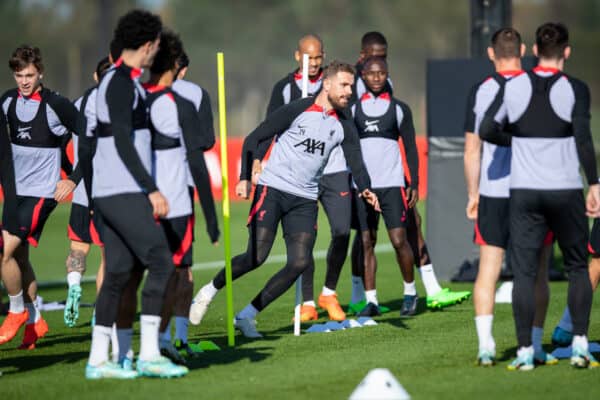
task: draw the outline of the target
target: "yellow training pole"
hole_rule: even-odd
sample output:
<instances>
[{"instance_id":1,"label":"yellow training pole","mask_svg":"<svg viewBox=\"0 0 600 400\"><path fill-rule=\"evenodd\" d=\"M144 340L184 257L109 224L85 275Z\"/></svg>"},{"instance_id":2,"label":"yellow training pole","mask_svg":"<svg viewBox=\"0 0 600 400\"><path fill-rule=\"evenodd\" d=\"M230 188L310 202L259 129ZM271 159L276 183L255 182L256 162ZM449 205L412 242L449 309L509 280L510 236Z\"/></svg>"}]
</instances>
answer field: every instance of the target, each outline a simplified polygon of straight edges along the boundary
<instances>
[{"instance_id":1,"label":"yellow training pole","mask_svg":"<svg viewBox=\"0 0 600 400\"><path fill-rule=\"evenodd\" d=\"M217 53L218 81L219 118L220 138L220 146L222 181L222 197L224 242L226 289L227 311L227 320L228 346L234 346L235 342L233 320L234 319L233 306L232 276L231 255L230 218L230 205L228 175L228 159L227 138L226 115L225 83L224 70L224 59L222 51Z\"/></svg>"}]
</instances>

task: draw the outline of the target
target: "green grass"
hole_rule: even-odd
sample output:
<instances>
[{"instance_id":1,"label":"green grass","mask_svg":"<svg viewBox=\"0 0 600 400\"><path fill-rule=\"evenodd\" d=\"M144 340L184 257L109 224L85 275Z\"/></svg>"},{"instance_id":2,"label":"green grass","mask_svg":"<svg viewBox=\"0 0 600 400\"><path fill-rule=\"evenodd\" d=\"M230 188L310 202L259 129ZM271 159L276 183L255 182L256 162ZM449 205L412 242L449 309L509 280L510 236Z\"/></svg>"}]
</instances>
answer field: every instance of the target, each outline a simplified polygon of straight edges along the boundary
<instances>
[{"instance_id":1,"label":"green grass","mask_svg":"<svg viewBox=\"0 0 600 400\"><path fill-rule=\"evenodd\" d=\"M427 312L421 302L419 316L402 320L398 314L402 289L401 277L392 253L379 253L378 291L381 302L391 307L393 311L377 319L379 326L327 333L292 336L293 289L269 306L258 318L259 330L266 335L265 339L250 341L236 335L237 346L231 349L226 347L225 294L218 294L201 327L189 327L192 340L213 340L222 347L222 351L205 353L191 364L192 371L187 378L172 381L141 379L134 382L103 381L95 382L86 381L83 376L89 349L91 308L82 309L79 325L74 329L65 328L61 311L44 313L52 330L35 351L25 352L16 350L19 339L0 347L0 370L5 373L0 379L2 399L41 397L45 400L67 398L126 398L282 399L346 399L371 368L389 368L414 399L456 398L516 399L525 398L562 399L590 398L600 387L597 371L574 371L565 360L554 366L539 368L530 373L510 372L505 369L515 351L514 327L510 305L498 305L493 329L501 362L497 367L485 369L473 366L477 346L472 301L438 312ZM64 279L64 259L67 247L65 235L68 207L60 205L49 222L39 248L32 251L33 264L42 280ZM240 279L234 286L235 309L239 310L253 297L281 264L270 263ZM553 283L545 343L550 343L551 329L560 317L566 300L566 283ZM233 204L232 247L235 254L244 249L247 237L243 225L248 207L247 203ZM211 248L203 233L195 243L196 263L222 259L222 247ZM349 266L347 262L338 288L340 301L345 304L350 296ZM58 286L41 289L41 295L48 301L63 300L67 290ZM325 250L329 237L326 220L320 214L320 234L315 249ZM195 271L196 287L212 278L217 269ZM318 259L315 287L319 291L324 274L324 260ZM600 339L600 323L593 317L590 332L591 339ZM94 286L84 285L84 302L94 302ZM279 237L271 254L283 254L283 244ZM454 289L472 289L470 284L449 284ZM388 241L381 231L381 244ZM425 292L419 283L419 294ZM321 323L326 319L321 312Z\"/></svg>"}]
</instances>

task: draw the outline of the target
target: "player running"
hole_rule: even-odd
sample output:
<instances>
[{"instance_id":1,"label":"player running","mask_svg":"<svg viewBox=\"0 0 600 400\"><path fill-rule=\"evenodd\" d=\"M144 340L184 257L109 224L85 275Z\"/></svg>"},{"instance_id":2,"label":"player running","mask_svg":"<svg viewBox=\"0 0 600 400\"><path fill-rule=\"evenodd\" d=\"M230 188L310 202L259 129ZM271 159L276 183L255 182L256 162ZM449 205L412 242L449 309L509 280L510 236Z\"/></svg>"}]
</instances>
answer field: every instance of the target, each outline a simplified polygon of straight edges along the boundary
<instances>
[{"instance_id":1,"label":"player running","mask_svg":"<svg viewBox=\"0 0 600 400\"><path fill-rule=\"evenodd\" d=\"M35 349L36 342L48 332L48 326L36 306L37 284L34 271L29 259L29 245L37 246L45 223L56 204L72 191L75 186L71 179L60 180L61 152L69 131L76 131L77 112L69 100L44 87L41 82L43 71L41 52L38 48L25 45L16 49L8 61L18 87L7 91L0 99L2 113L9 127L16 186L16 225L6 225L3 232L4 248L2 267L2 279L9 295L10 305L9 313L0 328L0 345L9 341L17 334L20 327L25 323L25 333L20 349Z\"/></svg>"},{"instance_id":2,"label":"player running","mask_svg":"<svg viewBox=\"0 0 600 400\"><path fill-rule=\"evenodd\" d=\"M248 220L249 240L246 252L232 259L233 278L236 279L262 265L269 254L280 220L283 228L288 260L287 264L267 282L265 288L235 318L235 326L247 337L262 337L256 329L254 319L259 312L284 293L310 264L316 235L317 204L319 179L333 149L341 145L360 192L371 205L378 209L377 197L369 190L370 182L362 160L357 134L350 118L341 111L348 106L354 71L351 65L333 61L324 72L322 90L316 97L298 100L280 108L271 115L245 139L242 155L241 179L236 188L236 194L244 198L249 197L250 187L251 163L257 150L258 143L278 137L273 149L269 162L260 176ZM225 271L221 270L212 281L203 287L196 296L190 311L190 321L194 324L200 323L210 303L218 291L225 286Z\"/></svg>"},{"instance_id":3,"label":"player running","mask_svg":"<svg viewBox=\"0 0 600 400\"><path fill-rule=\"evenodd\" d=\"M169 211L168 201L158 189L150 174L152 158L151 138L147 123L145 93L138 80L142 72L140 68L150 66L158 50L162 25L160 18L146 11L134 10L121 17L115 30L115 40L123 46L121 57L112 69L104 76L99 85L96 106L98 125L96 130L97 146L93 162L92 195L95 208L101 215L103 223L103 239L106 255L106 273L96 304L96 323L93 329L91 349L86 371L87 379L116 378L129 380L138 376L178 377L187 374L187 368L175 365L159 354L158 339L161 311L167 283L174 269L168 244L162 228L155 223L155 217L165 217ZM142 293L141 328L141 343L136 372L108 361L108 348L113 324L117 316L119 301L136 263L146 269L148 273ZM83 158L80 150L80 162L89 162Z\"/></svg>"},{"instance_id":4,"label":"player running","mask_svg":"<svg viewBox=\"0 0 600 400\"><path fill-rule=\"evenodd\" d=\"M586 245L589 235L587 216L600 217L600 194L594 149L590 131L589 90L586 84L562 72L565 60L571 55L567 27L558 23L547 23L537 28L534 54L540 59L537 67L506 82L485 114L479 130L482 139L504 146L511 141L512 150L510 184L510 261L514 273L513 306L518 342L517 358L508 366L512 370L530 370L534 368L534 351L531 334L535 311L535 297L534 290L538 266L537 260L542 241L549 228L554 233L562 251L569 278L568 304L573 320L573 334L571 364L577 368L595 367L599 365L589 351L587 336L592 299L592 292L587 265ZM581 164L589 184L587 199L583 199L583 185L579 170Z\"/></svg>"},{"instance_id":5,"label":"player running","mask_svg":"<svg viewBox=\"0 0 600 400\"><path fill-rule=\"evenodd\" d=\"M479 341L478 364L482 366L490 366L495 364L495 343L492 333L492 326L496 284L499 278L503 260L509 237L509 190L511 151L509 146L498 146L480 139L478 135L479 125L487 108L506 81L522 74L520 58L525 54L525 47L518 32L510 27L496 31L488 48L488 56L494 64L496 73L474 86L468 99L465 141L464 166L469 200L466 208L467 218L475 221L475 229L474 242L480 246L479 270L474 286L475 323ZM551 253L552 234L545 241L545 247L539 258L539 268L536 283L536 307L535 318L532 330L532 338L535 351L534 359L537 364L557 364L557 359L544 351L542 347L543 327L549 300L549 293L547 271L548 259Z\"/></svg>"}]
</instances>

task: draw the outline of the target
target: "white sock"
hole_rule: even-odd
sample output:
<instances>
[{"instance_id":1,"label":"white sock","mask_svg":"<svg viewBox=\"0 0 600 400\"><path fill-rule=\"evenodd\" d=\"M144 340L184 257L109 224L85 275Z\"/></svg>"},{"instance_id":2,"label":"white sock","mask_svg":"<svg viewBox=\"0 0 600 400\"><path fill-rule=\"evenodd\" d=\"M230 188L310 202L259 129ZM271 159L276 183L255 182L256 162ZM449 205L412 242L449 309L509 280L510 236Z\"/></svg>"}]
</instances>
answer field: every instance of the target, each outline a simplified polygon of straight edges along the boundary
<instances>
[{"instance_id":1,"label":"white sock","mask_svg":"<svg viewBox=\"0 0 600 400\"><path fill-rule=\"evenodd\" d=\"M573 348L578 347L584 351L588 351L588 343L587 336L583 335L574 335L573 338L572 344Z\"/></svg>"},{"instance_id":2,"label":"white sock","mask_svg":"<svg viewBox=\"0 0 600 400\"><path fill-rule=\"evenodd\" d=\"M116 329L117 340L118 346L118 361L126 357L128 352L131 350L131 346L133 334L133 328L126 328L122 329Z\"/></svg>"},{"instance_id":3,"label":"white sock","mask_svg":"<svg viewBox=\"0 0 600 400\"><path fill-rule=\"evenodd\" d=\"M25 308L28 310L29 314L29 318L26 324L31 324L35 323L40 320L41 315L39 311L35 302L33 303L25 303Z\"/></svg>"},{"instance_id":4,"label":"white sock","mask_svg":"<svg viewBox=\"0 0 600 400\"><path fill-rule=\"evenodd\" d=\"M158 344L159 327L161 319L160 316L150 315L141 315L140 320L140 337L141 341L139 359L146 361L152 360L160 357L160 352Z\"/></svg>"},{"instance_id":5,"label":"white sock","mask_svg":"<svg viewBox=\"0 0 600 400\"><path fill-rule=\"evenodd\" d=\"M258 311L252 304L248 304L241 312L236 315L236 319L254 319L258 313Z\"/></svg>"},{"instance_id":6,"label":"white sock","mask_svg":"<svg viewBox=\"0 0 600 400\"><path fill-rule=\"evenodd\" d=\"M330 289L325 286L323 286L322 293L320 293L324 296L328 296L335 295L336 293L336 291Z\"/></svg>"},{"instance_id":7,"label":"white sock","mask_svg":"<svg viewBox=\"0 0 600 400\"><path fill-rule=\"evenodd\" d=\"M481 315L475 317L476 329L479 341L479 351L485 350L495 354L495 342L493 338L492 333L493 315Z\"/></svg>"},{"instance_id":8,"label":"white sock","mask_svg":"<svg viewBox=\"0 0 600 400\"><path fill-rule=\"evenodd\" d=\"M543 334L543 328L534 326L532 328L531 339L532 337L532 343L535 353L539 353L543 352L542 344Z\"/></svg>"},{"instance_id":9,"label":"white sock","mask_svg":"<svg viewBox=\"0 0 600 400\"><path fill-rule=\"evenodd\" d=\"M353 303L357 303L362 301L365 300L365 291L362 277L353 275L351 279L352 283L352 289L351 302Z\"/></svg>"},{"instance_id":10,"label":"white sock","mask_svg":"<svg viewBox=\"0 0 600 400\"><path fill-rule=\"evenodd\" d=\"M424 286L426 291L427 296L432 296L436 294L443 289L441 287L439 284L433 268L432 264L428 264L418 268Z\"/></svg>"},{"instance_id":11,"label":"white sock","mask_svg":"<svg viewBox=\"0 0 600 400\"><path fill-rule=\"evenodd\" d=\"M214 285L212 281L207 284L201 288L200 293L205 296L211 299L211 301L218 292L218 290Z\"/></svg>"},{"instance_id":12,"label":"white sock","mask_svg":"<svg viewBox=\"0 0 600 400\"><path fill-rule=\"evenodd\" d=\"M111 344L112 362L117 363L119 359L119 345L117 332L116 323L114 323L111 332Z\"/></svg>"},{"instance_id":13,"label":"white sock","mask_svg":"<svg viewBox=\"0 0 600 400\"><path fill-rule=\"evenodd\" d=\"M108 351L110 340L112 328L103 326L95 325L92 332L92 340L90 354L88 364L92 366L98 366L108 361Z\"/></svg>"},{"instance_id":14,"label":"white sock","mask_svg":"<svg viewBox=\"0 0 600 400\"><path fill-rule=\"evenodd\" d=\"M307 301L303 302L304 307L305 306L309 306L316 307L316 305L314 301L315 300L310 300L312 301Z\"/></svg>"},{"instance_id":15,"label":"white sock","mask_svg":"<svg viewBox=\"0 0 600 400\"><path fill-rule=\"evenodd\" d=\"M417 294L415 281L409 283L405 281L404 282L404 295L409 295L413 296Z\"/></svg>"},{"instance_id":16,"label":"white sock","mask_svg":"<svg viewBox=\"0 0 600 400\"><path fill-rule=\"evenodd\" d=\"M82 273L74 271L73 272L69 272L67 275L67 280L69 288L70 287L76 285L80 285L82 277Z\"/></svg>"},{"instance_id":17,"label":"white sock","mask_svg":"<svg viewBox=\"0 0 600 400\"><path fill-rule=\"evenodd\" d=\"M374 290L369 290L365 291L365 295L367 303L372 303L376 305L378 305L378 303L376 289L372 289Z\"/></svg>"},{"instance_id":18,"label":"white sock","mask_svg":"<svg viewBox=\"0 0 600 400\"><path fill-rule=\"evenodd\" d=\"M568 307L565 307L565 311L564 309L563 315L558 325L561 329L571 332L573 331L573 326L570 312Z\"/></svg>"},{"instance_id":19,"label":"white sock","mask_svg":"<svg viewBox=\"0 0 600 400\"><path fill-rule=\"evenodd\" d=\"M517 357L532 355L534 354L534 350L533 346L530 346L526 347L520 347L517 352Z\"/></svg>"},{"instance_id":20,"label":"white sock","mask_svg":"<svg viewBox=\"0 0 600 400\"><path fill-rule=\"evenodd\" d=\"M24 312L25 308L24 306L23 291L21 290L18 294L14 296L8 295L9 299L9 311L12 313L20 313Z\"/></svg>"},{"instance_id":21,"label":"white sock","mask_svg":"<svg viewBox=\"0 0 600 400\"><path fill-rule=\"evenodd\" d=\"M184 343L187 343L188 339L188 333L189 319L186 317L176 316L175 319L175 333L176 339L177 339Z\"/></svg>"}]
</instances>

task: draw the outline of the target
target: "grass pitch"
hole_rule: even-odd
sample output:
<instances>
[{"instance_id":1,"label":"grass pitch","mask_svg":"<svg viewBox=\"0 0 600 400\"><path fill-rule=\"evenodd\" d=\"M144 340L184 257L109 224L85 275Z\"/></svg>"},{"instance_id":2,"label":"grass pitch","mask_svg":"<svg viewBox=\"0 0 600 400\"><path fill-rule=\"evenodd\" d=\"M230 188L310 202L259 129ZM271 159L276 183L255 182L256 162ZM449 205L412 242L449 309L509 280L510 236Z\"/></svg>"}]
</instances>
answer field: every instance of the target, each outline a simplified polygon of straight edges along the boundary
<instances>
[{"instance_id":1,"label":"grass pitch","mask_svg":"<svg viewBox=\"0 0 600 400\"><path fill-rule=\"evenodd\" d=\"M212 340L222 347L222 351L206 352L197 360L191 362L191 373L185 378L176 380L140 379L132 382L110 381L85 381L84 370L89 350L91 308L82 308L78 326L71 329L63 324L62 311L44 312L51 330L34 351L17 351L21 334L12 342L0 347L0 391L2 398L85 399L137 398L272 399L346 399L370 369L388 367L414 399L532 399L587 399L595 395L600 387L599 370L575 371L563 360L558 365L538 368L531 372L508 372L506 366L514 356L516 343L511 305L497 305L493 329L500 363L494 368L474 367L477 345L471 300L439 312L426 311L422 298L417 317L405 319L399 317L402 280L392 252L379 253L378 292L381 303L392 308L390 313L376 319L378 326L326 333L305 334L294 338L292 321L294 294L292 289L258 316L258 328L266 337L262 340L249 340L237 335L235 348L226 348L225 293L218 294L200 328L190 326L191 341ZM31 250L34 267L41 281L64 281L64 260L67 253L66 225L69 213L69 205L60 205L49 220L39 248ZM266 281L283 263L268 263L234 283L235 310L239 311L263 286ZM235 203L232 208L232 249L235 254L244 250L247 238L244 226L249 203ZM552 329L560 317L566 300L566 283L553 283L544 342L549 344ZM210 246L203 226L198 226L195 247L195 262L203 263L222 259L223 249ZM347 261L338 288L340 302L346 305L350 295L349 263ZM326 217L321 212L316 250L326 250L329 238ZM43 288L39 292L47 302L65 300L66 284L62 287ZM210 280L218 269L203 267L195 271L196 288ZM596 298L590 330L590 340L600 340L600 323L596 317L599 304ZM325 269L324 259L317 259L315 290L317 296L323 281ZM93 284L85 284L82 302L93 303L95 290ZM94 275L99 253L95 249L88 261L88 275ZM283 242L279 237L271 254L284 255ZM471 284L448 284L452 289L471 290ZM388 243L385 232L380 231L380 244ZM326 321L326 313L320 312L320 322ZM422 296L425 292L419 281L418 290ZM140 347L134 340L134 350Z\"/></svg>"}]
</instances>

